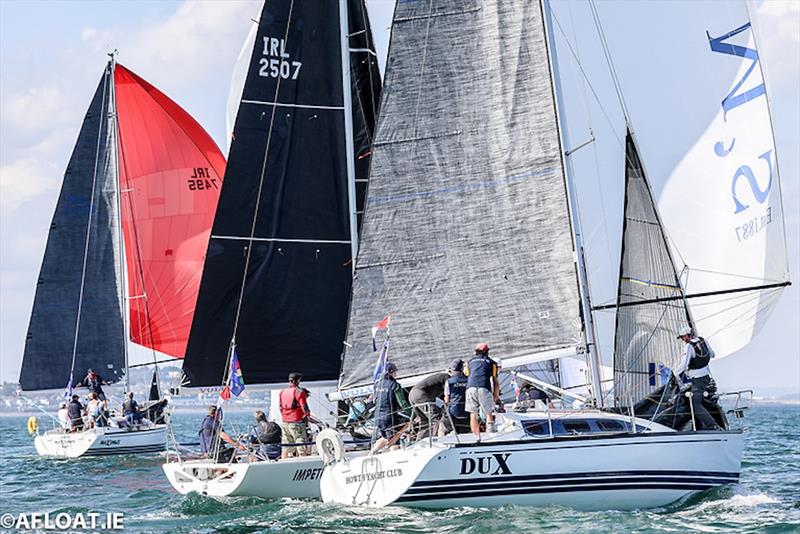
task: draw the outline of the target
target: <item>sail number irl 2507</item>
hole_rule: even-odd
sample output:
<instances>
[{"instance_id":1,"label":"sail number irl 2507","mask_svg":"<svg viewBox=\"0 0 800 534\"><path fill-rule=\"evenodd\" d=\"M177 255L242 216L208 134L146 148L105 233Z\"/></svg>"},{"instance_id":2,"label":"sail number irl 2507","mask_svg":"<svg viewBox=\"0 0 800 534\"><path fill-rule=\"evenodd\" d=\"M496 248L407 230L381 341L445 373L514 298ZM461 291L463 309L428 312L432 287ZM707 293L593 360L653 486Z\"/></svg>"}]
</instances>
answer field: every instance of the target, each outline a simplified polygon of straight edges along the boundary
<instances>
[{"instance_id":1,"label":"sail number irl 2507","mask_svg":"<svg viewBox=\"0 0 800 534\"><path fill-rule=\"evenodd\" d=\"M187 180L189 191L198 191L214 189L219 189L216 178L212 177L211 173L207 167L201 167L197 168L193 168L193 173Z\"/></svg>"},{"instance_id":2,"label":"sail number irl 2507","mask_svg":"<svg viewBox=\"0 0 800 534\"><path fill-rule=\"evenodd\" d=\"M302 64L300 61L291 61L291 55L285 51L285 40L266 36L262 38L264 43L262 55L267 57L259 58L259 76L271 78L277 78L297 80Z\"/></svg>"}]
</instances>

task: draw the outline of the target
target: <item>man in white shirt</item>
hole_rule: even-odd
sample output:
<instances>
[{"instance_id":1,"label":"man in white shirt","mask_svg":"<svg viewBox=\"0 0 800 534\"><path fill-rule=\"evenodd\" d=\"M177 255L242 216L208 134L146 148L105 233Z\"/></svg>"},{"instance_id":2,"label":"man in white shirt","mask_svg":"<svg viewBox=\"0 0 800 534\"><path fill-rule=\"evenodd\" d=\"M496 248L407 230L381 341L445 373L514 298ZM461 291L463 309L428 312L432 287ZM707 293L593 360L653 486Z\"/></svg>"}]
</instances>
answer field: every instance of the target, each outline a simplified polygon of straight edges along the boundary
<instances>
[{"instance_id":1,"label":"man in white shirt","mask_svg":"<svg viewBox=\"0 0 800 534\"><path fill-rule=\"evenodd\" d=\"M57 417L60 425L64 429L69 431L72 427L71 419L68 414L67 406L65 402L60 403Z\"/></svg>"},{"instance_id":2,"label":"man in white shirt","mask_svg":"<svg viewBox=\"0 0 800 534\"><path fill-rule=\"evenodd\" d=\"M708 365L715 354L705 339L694 335L691 328L687 326L680 329L677 336L686 343L683 358L674 372L679 381L683 373L690 380L692 385L691 389L692 395L691 401L697 430L719 429L717 423L703 405L703 394L708 388L711 382L711 374Z\"/></svg>"}]
</instances>

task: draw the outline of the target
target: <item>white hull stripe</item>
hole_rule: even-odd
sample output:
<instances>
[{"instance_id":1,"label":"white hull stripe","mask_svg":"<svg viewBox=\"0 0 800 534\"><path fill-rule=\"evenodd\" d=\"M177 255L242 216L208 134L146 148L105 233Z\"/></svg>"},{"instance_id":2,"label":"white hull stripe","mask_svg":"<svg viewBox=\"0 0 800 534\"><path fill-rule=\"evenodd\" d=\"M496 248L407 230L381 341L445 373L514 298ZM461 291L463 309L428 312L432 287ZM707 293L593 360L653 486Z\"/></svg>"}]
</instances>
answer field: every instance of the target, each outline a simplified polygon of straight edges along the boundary
<instances>
[{"instance_id":1,"label":"white hull stripe","mask_svg":"<svg viewBox=\"0 0 800 534\"><path fill-rule=\"evenodd\" d=\"M252 100L242 100L241 103L246 104L250 104L282 107L307 109L330 110L344 110L344 106L332 106L310 105L287 103L272 102Z\"/></svg>"},{"instance_id":2,"label":"white hull stripe","mask_svg":"<svg viewBox=\"0 0 800 534\"><path fill-rule=\"evenodd\" d=\"M350 240L325 240L303 239L275 238L263 238L253 237L251 241L268 242L300 243L319 244L343 244L350 245ZM212 239L241 240L250 241L251 238L243 236L228 236L212 235Z\"/></svg>"}]
</instances>

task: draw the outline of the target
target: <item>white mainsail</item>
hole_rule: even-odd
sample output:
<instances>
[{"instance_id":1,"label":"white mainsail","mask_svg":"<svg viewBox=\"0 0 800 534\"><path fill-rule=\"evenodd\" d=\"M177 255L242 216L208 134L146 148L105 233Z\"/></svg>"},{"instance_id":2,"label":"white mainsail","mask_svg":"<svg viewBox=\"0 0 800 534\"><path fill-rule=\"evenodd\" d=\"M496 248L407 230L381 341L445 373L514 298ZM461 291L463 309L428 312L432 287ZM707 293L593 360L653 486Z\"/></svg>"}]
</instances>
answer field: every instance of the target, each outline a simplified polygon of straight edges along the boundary
<instances>
[{"instance_id":1,"label":"white mainsail","mask_svg":"<svg viewBox=\"0 0 800 534\"><path fill-rule=\"evenodd\" d=\"M696 54L710 72L718 71L722 64L739 64L734 78L719 83L711 93L697 96L708 106L715 106L718 110L712 121L671 173L660 198L660 210L665 225L679 254L689 268L684 282L687 294L726 292L706 297L691 299L689 303L699 332L711 341L718 358L732 353L745 346L763 325L779 298L783 284L789 280L780 182L767 94L756 43L746 12L743 8L740 23L731 26L729 17L710 25L704 49ZM753 287L758 289L736 292L726 291Z\"/></svg>"}]
</instances>

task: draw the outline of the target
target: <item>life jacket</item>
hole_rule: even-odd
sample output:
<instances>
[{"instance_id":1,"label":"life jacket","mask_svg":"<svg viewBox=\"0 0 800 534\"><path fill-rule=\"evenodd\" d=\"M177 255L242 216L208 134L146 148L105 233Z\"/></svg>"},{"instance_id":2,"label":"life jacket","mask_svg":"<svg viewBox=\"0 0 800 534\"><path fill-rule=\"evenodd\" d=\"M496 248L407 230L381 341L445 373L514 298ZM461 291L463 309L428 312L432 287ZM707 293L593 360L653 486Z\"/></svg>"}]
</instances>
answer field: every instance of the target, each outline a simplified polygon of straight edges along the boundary
<instances>
[{"instance_id":1,"label":"life jacket","mask_svg":"<svg viewBox=\"0 0 800 534\"><path fill-rule=\"evenodd\" d=\"M699 337L694 340L689 341L694 350L694 354L688 364L688 369L695 370L708 366L711 358L709 348L704 338Z\"/></svg>"},{"instance_id":2,"label":"life jacket","mask_svg":"<svg viewBox=\"0 0 800 534\"><path fill-rule=\"evenodd\" d=\"M283 422L288 423L305 421L306 417L306 412L301 403L299 397L304 390L295 386L291 386L281 391L279 395L279 405Z\"/></svg>"},{"instance_id":3,"label":"life jacket","mask_svg":"<svg viewBox=\"0 0 800 534\"><path fill-rule=\"evenodd\" d=\"M468 361L468 382L467 387L475 387L484 388L490 390L492 389L491 378L494 374L494 369L495 363L486 355L477 355Z\"/></svg>"},{"instance_id":4,"label":"life jacket","mask_svg":"<svg viewBox=\"0 0 800 534\"><path fill-rule=\"evenodd\" d=\"M450 377L447 381L449 393L449 411L452 416L458 418L466 418L468 415L465 410L466 393L468 378L462 374L458 373Z\"/></svg>"},{"instance_id":5,"label":"life jacket","mask_svg":"<svg viewBox=\"0 0 800 534\"><path fill-rule=\"evenodd\" d=\"M399 404L396 397L396 390L400 387L396 380L388 375L384 376L377 385L375 389L375 397L377 405L376 418L387 417L394 417L400 408Z\"/></svg>"}]
</instances>

